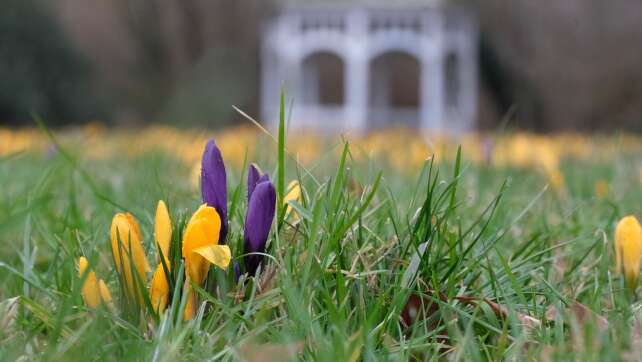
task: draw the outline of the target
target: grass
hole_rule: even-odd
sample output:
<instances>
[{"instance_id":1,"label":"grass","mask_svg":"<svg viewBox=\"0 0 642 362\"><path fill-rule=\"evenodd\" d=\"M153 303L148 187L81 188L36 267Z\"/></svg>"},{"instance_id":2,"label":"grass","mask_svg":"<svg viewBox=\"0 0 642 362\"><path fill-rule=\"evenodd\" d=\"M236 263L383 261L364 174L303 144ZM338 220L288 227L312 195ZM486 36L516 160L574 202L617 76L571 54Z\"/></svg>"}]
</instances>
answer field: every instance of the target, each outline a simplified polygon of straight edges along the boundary
<instances>
[{"instance_id":1,"label":"grass","mask_svg":"<svg viewBox=\"0 0 642 362\"><path fill-rule=\"evenodd\" d=\"M213 295L201 290L208 304L194 320L184 323L180 317L180 293L176 293L168 315L158 321L136 318L101 308L89 311L83 304L76 262L79 255L87 256L118 300L118 276L113 267L108 239L111 219L117 211L131 211L141 223L148 255L154 255L153 226L156 201L166 200L177 230L201 202L199 192L190 181L191 168L170 152L152 150L129 157L123 152L104 159L87 158L83 149L61 142L62 151L51 154L26 152L0 158L0 300L0 359L5 360L280 360L294 359L340 361L377 360L638 360L642 354L641 305L637 296L624 290L622 279L613 273L613 228L618 219L626 214L642 215L642 189L639 178L639 156L623 152L612 162L564 159L560 166L565 184L553 190L541 173L530 169L490 166L469 161L465 152L451 154L452 161L426 161L422 167L402 173L387 161L376 158L355 158L353 145L333 140L311 165L301 166L291 154L265 136L245 160L258 160L262 168L275 176L280 201L289 180L300 179L304 197L292 204L300 219L287 218L281 205L269 241L270 261L257 279L246 284L245 296L225 271L211 268L209 279L219 287ZM230 202L230 244L234 257L242 255L245 168L227 165ZM595 184L607 181L608 193L596 197ZM278 143L285 143L285 132L278 133Z\"/></svg>"}]
</instances>

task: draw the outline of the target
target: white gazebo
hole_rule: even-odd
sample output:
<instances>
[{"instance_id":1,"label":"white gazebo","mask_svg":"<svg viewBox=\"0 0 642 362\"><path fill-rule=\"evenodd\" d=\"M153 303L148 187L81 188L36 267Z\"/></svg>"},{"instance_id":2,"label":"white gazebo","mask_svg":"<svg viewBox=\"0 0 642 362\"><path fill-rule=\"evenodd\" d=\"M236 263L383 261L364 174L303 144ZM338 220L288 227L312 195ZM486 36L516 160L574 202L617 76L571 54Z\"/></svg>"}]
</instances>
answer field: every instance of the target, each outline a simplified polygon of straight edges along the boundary
<instances>
[{"instance_id":1,"label":"white gazebo","mask_svg":"<svg viewBox=\"0 0 642 362\"><path fill-rule=\"evenodd\" d=\"M312 129L331 132L344 131L362 132L382 126L410 126L429 132L458 133L470 130L475 126L477 103L477 30L473 17L464 9L439 6L336 6L286 6L265 28L262 55L262 84L261 97L262 119L270 126L275 126L278 121L280 87L284 87L287 95L293 99L291 128ZM401 97L393 95L399 91L394 79L402 76L403 91ZM323 61L335 70L329 73L319 68ZM333 85L330 95L321 85L329 83Z\"/></svg>"}]
</instances>

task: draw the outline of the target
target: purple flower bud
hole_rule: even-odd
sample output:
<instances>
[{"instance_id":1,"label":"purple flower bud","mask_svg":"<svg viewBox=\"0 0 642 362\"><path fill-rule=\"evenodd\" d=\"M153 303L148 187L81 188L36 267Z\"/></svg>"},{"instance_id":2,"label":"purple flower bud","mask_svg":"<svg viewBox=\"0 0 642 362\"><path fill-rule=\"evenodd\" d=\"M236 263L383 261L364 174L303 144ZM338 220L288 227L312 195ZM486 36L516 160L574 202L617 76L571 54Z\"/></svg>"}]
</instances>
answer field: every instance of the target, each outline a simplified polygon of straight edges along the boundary
<instances>
[{"instance_id":1,"label":"purple flower bud","mask_svg":"<svg viewBox=\"0 0 642 362\"><path fill-rule=\"evenodd\" d=\"M248 204L256 185L264 181L269 181L269 174L267 173L261 175L260 170L255 164L251 164L248 171L247 184L247 194Z\"/></svg>"},{"instance_id":2,"label":"purple flower bud","mask_svg":"<svg viewBox=\"0 0 642 362\"><path fill-rule=\"evenodd\" d=\"M258 183L251 194L246 215L245 224L244 244L245 253L261 253L265 252L265 247L275 213L276 199L276 192L273 184L269 181L263 181ZM247 255L245 259L246 272L250 275L254 275L263 257L262 255Z\"/></svg>"},{"instance_id":3,"label":"purple flower bud","mask_svg":"<svg viewBox=\"0 0 642 362\"><path fill-rule=\"evenodd\" d=\"M220 151L213 140L209 140L206 145L202 158L201 175L201 183L202 199L207 205L215 208L221 218L221 228L219 240L219 244L225 244L225 240L228 232L227 203L227 187L225 166Z\"/></svg>"}]
</instances>

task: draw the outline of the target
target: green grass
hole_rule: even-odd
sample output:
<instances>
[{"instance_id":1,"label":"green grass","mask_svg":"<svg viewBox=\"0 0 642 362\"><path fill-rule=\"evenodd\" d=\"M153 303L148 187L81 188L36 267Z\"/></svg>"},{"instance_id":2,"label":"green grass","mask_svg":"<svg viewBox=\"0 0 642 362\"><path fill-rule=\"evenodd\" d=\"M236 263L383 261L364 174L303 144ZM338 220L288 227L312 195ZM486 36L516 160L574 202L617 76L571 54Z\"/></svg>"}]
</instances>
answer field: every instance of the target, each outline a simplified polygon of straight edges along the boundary
<instances>
[{"instance_id":1,"label":"green grass","mask_svg":"<svg viewBox=\"0 0 642 362\"><path fill-rule=\"evenodd\" d=\"M348 145L336 144L319 157L319 162L304 169L266 136L261 151L247 156L248 161L259 160L262 168L274 174L280 200L288 180L299 179L304 187L304 198L294 205L302 220L295 224L280 211L273 227L268 250L275 277L248 283L244 298L235 296L239 288L222 270L210 269L210 279L218 284L217 295L202 294L208 302L204 313L189 323L178 319L180 296L175 295L174 311L157 323L103 310L87 311L80 296L80 282L75 263L79 255L87 255L118 300L118 277L112 265L108 231L114 213L125 210L133 213L141 224L150 261L153 257L153 217L157 200L164 199L177 226L200 205L200 193L189 184L190 169L171 155L152 151L136 158L93 160L83 157L83 150L72 147L51 156L26 153L0 159L0 301L20 296L10 313L0 307L0 360L236 360L257 355L264 360L282 361L288 357L326 361L371 360L638 360L642 354L642 335L635 321L642 316L637 296L627 295L620 277L613 275L612 229L619 218L627 214L642 215L642 194L635 155L623 155L617 162L596 164L565 159L561 168L566 184L564 194L546 188L546 180L536 171L472 165L463 154L452 163L426 163L423 168L403 174L378 159L354 161ZM227 165L231 207L229 243L235 256L241 255L245 209L244 171ZM608 329L601 330L593 318L577 318L577 301L608 321ZM608 180L611 192L602 199L594 197L594 184L599 180ZM520 322L527 314L541 323L530 329ZM408 300L417 307L418 313L412 318Z\"/></svg>"}]
</instances>

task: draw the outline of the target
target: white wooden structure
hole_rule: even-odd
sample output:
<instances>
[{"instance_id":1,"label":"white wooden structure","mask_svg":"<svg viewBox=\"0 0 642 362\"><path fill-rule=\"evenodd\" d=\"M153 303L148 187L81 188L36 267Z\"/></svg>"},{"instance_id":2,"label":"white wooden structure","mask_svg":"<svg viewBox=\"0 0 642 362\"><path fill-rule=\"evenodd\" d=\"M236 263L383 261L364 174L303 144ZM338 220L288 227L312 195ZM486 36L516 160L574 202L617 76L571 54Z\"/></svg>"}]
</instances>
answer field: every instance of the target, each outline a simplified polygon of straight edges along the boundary
<instances>
[{"instance_id":1,"label":"white wooden structure","mask_svg":"<svg viewBox=\"0 0 642 362\"><path fill-rule=\"evenodd\" d=\"M380 7L323 6L309 7L284 7L279 15L265 28L262 53L262 85L261 96L262 120L274 128L278 123L278 100L280 88L284 87L287 95L293 99L291 128L312 129L331 132L344 131L363 132L373 128L388 125L404 125L419 128L427 132L458 133L470 130L475 126L477 102L477 28L472 15L462 9L437 6ZM382 59L393 53L404 55L416 62L416 103L413 107L395 106L390 102L390 70ZM319 100L319 86L322 75L312 59L319 54L331 54L341 66L341 98L330 103Z\"/></svg>"}]
</instances>

